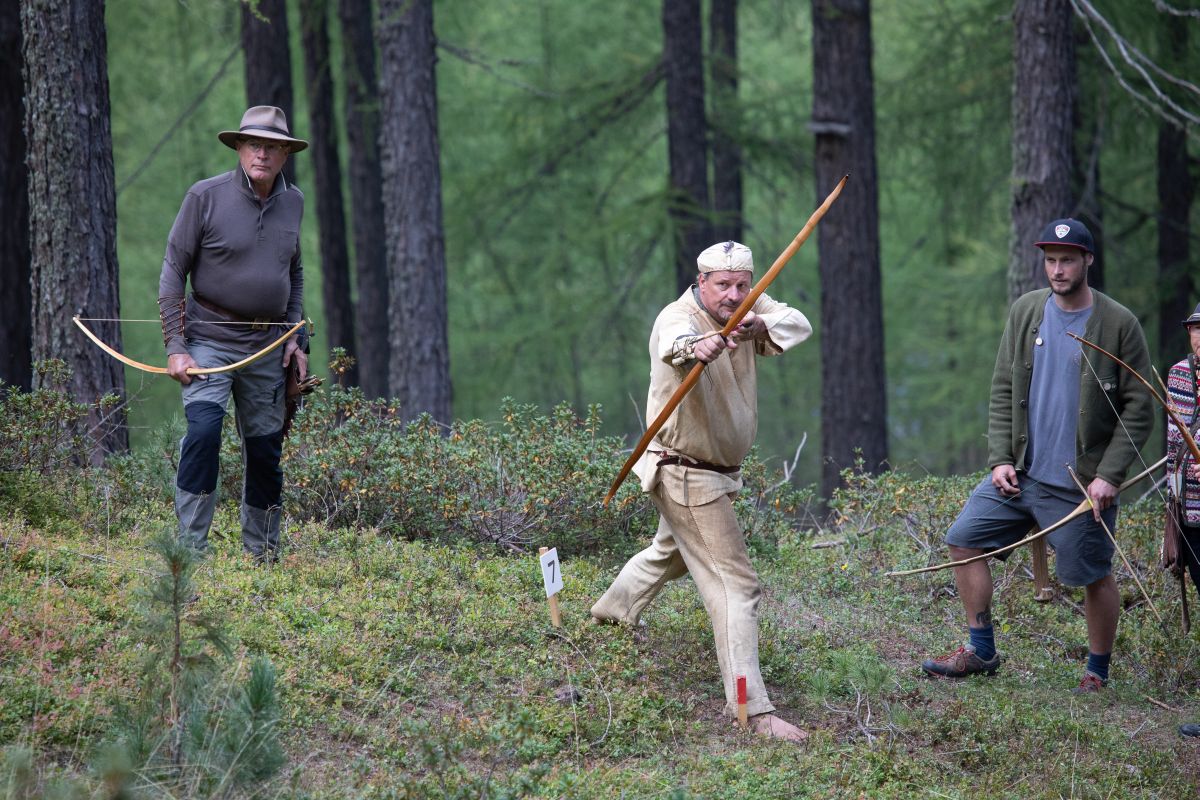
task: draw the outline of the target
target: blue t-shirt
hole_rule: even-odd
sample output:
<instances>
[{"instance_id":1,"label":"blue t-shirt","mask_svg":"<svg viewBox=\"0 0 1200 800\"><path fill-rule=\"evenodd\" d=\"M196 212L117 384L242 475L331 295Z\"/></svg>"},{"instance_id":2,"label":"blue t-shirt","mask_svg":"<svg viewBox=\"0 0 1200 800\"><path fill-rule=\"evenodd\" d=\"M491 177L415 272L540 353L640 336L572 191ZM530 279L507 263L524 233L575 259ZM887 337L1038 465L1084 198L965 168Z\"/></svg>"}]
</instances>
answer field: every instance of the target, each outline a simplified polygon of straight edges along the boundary
<instances>
[{"instance_id":1,"label":"blue t-shirt","mask_svg":"<svg viewBox=\"0 0 1200 800\"><path fill-rule=\"evenodd\" d=\"M1033 366L1028 403L1029 439L1026 455L1029 476L1042 483L1061 488L1076 489L1066 467L1076 468L1076 437L1078 418L1081 357L1081 346L1068 336L1068 332L1082 336L1093 307L1073 312L1060 310L1052 293L1047 299L1042 322L1033 349Z\"/></svg>"}]
</instances>

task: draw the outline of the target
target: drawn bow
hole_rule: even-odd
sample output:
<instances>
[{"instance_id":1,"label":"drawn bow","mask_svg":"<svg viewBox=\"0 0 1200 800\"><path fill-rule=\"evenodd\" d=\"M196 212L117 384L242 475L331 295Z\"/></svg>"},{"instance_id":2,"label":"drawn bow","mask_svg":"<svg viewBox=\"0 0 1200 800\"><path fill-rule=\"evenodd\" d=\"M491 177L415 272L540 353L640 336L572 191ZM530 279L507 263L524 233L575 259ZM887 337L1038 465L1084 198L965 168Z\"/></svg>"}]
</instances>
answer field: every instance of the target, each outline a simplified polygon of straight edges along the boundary
<instances>
[{"instance_id":1,"label":"drawn bow","mask_svg":"<svg viewBox=\"0 0 1200 800\"><path fill-rule=\"evenodd\" d=\"M820 206L813 213L807 222L791 243L777 258L771 267L751 290L734 312L720 332L722 338L730 335L781 270L802 245L840 194L849 176L842 178ZM680 403L697 382L705 366L705 362L696 363L653 422L649 425L613 482L603 502L606 507L616 493L634 465L646 450L650 443Z\"/></svg>"},{"instance_id":2,"label":"drawn bow","mask_svg":"<svg viewBox=\"0 0 1200 800\"><path fill-rule=\"evenodd\" d=\"M294 325L285 333L266 347L234 363L225 366L204 368L197 367L187 369L187 375L210 375L233 371L249 365L276 350L301 328L307 324L311 325L311 320L302 320ZM84 324L81 318L77 315L72 319L89 339L109 355L128 366L153 374L168 374L168 369L143 363L128 357L106 344Z\"/></svg>"}]
</instances>

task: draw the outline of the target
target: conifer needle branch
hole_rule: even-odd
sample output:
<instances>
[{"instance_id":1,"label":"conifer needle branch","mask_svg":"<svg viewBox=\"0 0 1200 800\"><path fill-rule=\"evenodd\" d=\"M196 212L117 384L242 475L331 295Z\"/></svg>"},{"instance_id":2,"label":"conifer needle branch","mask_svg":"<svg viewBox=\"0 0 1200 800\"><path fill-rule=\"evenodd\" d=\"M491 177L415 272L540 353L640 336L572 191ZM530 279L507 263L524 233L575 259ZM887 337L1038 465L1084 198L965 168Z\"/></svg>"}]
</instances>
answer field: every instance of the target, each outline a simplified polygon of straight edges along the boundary
<instances>
[{"instance_id":1,"label":"conifer needle branch","mask_svg":"<svg viewBox=\"0 0 1200 800\"><path fill-rule=\"evenodd\" d=\"M138 166L117 186L115 194L118 196L136 180L147 167L151 164L158 154L184 123L199 107L219 82L234 59L241 51L241 44L239 40L232 48L207 84L167 130Z\"/></svg>"}]
</instances>

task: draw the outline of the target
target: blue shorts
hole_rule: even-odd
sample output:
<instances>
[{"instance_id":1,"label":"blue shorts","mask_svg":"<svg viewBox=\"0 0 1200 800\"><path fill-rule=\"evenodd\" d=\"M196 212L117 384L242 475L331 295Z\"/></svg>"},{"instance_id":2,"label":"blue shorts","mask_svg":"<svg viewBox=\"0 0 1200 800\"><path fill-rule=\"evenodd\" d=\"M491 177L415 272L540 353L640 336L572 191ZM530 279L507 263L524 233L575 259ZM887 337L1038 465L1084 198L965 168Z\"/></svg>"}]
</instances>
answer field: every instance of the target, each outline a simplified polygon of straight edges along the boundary
<instances>
[{"instance_id":1,"label":"blue shorts","mask_svg":"<svg viewBox=\"0 0 1200 800\"><path fill-rule=\"evenodd\" d=\"M1018 472L1019 494L1008 499L993 486L989 475L977 486L944 538L949 545L988 551L1008 545L1067 516L1085 498L1075 489L1068 490L1039 483ZM1046 539L1055 551L1055 568L1060 582L1069 586L1086 586L1110 574L1114 547L1106 532L1089 511L1048 535ZM1115 503L1101 514L1110 531L1115 531L1118 508Z\"/></svg>"}]
</instances>

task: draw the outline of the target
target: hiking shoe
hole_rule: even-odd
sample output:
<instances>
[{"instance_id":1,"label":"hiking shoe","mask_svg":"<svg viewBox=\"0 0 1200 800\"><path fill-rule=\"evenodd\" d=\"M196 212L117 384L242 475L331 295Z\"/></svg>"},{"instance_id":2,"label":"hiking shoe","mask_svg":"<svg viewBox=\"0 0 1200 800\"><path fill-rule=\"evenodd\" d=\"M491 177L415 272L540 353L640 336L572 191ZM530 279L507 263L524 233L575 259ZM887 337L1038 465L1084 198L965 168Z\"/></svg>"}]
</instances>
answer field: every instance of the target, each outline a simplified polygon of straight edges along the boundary
<instances>
[{"instance_id":1,"label":"hiking shoe","mask_svg":"<svg viewBox=\"0 0 1200 800\"><path fill-rule=\"evenodd\" d=\"M1180 734L1186 737L1200 737L1200 724L1194 723L1187 723L1180 726L1179 729Z\"/></svg>"},{"instance_id":2,"label":"hiking shoe","mask_svg":"<svg viewBox=\"0 0 1200 800\"><path fill-rule=\"evenodd\" d=\"M955 652L937 659L927 659L922 664L922 669L931 676L953 678L960 678L979 673L994 675L1000 665L1001 659L999 652L994 653L991 659L985 660L977 656L973 647L968 644L959 647Z\"/></svg>"},{"instance_id":3,"label":"hiking shoe","mask_svg":"<svg viewBox=\"0 0 1200 800\"><path fill-rule=\"evenodd\" d=\"M1079 685L1070 691L1074 694L1086 694L1098 692L1105 687L1107 681L1102 679L1090 672L1086 672Z\"/></svg>"}]
</instances>

